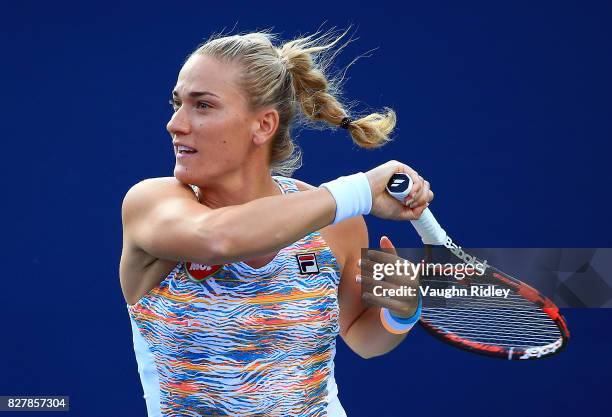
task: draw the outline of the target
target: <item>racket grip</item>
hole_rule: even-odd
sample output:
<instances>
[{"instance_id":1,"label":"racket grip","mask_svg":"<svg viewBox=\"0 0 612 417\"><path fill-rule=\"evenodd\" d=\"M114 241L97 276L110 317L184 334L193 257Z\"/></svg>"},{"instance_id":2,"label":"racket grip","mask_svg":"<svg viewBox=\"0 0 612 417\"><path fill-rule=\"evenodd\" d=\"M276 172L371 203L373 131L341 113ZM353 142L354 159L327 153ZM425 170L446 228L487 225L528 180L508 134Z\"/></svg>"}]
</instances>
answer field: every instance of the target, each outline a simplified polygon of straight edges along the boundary
<instances>
[{"instance_id":1,"label":"racket grip","mask_svg":"<svg viewBox=\"0 0 612 417\"><path fill-rule=\"evenodd\" d=\"M447 235L444 229L439 224L429 209L427 207L422 213L419 219L410 221L420 236L424 244L433 245L438 245L443 246L447 239Z\"/></svg>"},{"instance_id":2,"label":"racket grip","mask_svg":"<svg viewBox=\"0 0 612 417\"><path fill-rule=\"evenodd\" d=\"M447 238L447 234L437 221L429 209L427 207L422 213L418 220L412 220L411 223L422 239L423 243L430 245L444 245ZM399 201L404 203L412 188L412 180L406 173L395 173L390 179L386 188L388 193Z\"/></svg>"}]
</instances>

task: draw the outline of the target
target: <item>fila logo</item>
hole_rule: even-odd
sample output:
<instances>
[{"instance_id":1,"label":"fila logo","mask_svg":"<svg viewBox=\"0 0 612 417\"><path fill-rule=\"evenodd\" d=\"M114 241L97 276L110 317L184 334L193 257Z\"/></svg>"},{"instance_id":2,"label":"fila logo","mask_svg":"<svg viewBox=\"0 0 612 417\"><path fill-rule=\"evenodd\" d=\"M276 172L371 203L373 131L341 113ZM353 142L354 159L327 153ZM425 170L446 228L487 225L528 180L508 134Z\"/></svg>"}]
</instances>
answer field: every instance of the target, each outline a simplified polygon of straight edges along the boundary
<instances>
[{"instance_id":1,"label":"fila logo","mask_svg":"<svg viewBox=\"0 0 612 417\"><path fill-rule=\"evenodd\" d=\"M320 272L317 264L316 255L313 253L307 253L301 254L296 255L301 275L302 274L317 274Z\"/></svg>"},{"instance_id":2,"label":"fila logo","mask_svg":"<svg viewBox=\"0 0 612 417\"><path fill-rule=\"evenodd\" d=\"M187 262L185 265L185 270L189 278L197 282L199 282L218 271L221 267L221 265L214 265L212 266L196 263Z\"/></svg>"}]
</instances>

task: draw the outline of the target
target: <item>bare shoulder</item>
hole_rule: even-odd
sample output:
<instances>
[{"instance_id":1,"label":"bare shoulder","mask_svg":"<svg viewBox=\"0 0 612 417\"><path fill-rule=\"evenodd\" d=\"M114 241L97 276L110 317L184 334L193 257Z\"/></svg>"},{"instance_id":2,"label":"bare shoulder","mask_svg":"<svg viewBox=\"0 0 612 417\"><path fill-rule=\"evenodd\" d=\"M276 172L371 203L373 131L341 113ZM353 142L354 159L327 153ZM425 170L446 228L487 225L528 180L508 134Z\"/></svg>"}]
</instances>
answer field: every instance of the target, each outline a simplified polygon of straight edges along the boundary
<instances>
[{"instance_id":1,"label":"bare shoulder","mask_svg":"<svg viewBox=\"0 0 612 417\"><path fill-rule=\"evenodd\" d=\"M139 182L132 186L127 192L123 200L122 209L122 213L124 220L128 220L133 216L139 215L150 206L154 202L164 198L184 198L193 200L197 199L192 189L187 185L180 182L174 177L159 177L146 179Z\"/></svg>"},{"instance_id":2,"label":"bare shoulder","mask_svg":"<svg viewBox=\"0 0 612 417\"><path fill-rule=\"evenodd\" d=\"M163 195L193 197L195 196L189 185L180 182L174 177L158 177L143 180L135 184L129 189L124 198L124 203L134 203L152 196Z\"/></svg>"}]
</instances>

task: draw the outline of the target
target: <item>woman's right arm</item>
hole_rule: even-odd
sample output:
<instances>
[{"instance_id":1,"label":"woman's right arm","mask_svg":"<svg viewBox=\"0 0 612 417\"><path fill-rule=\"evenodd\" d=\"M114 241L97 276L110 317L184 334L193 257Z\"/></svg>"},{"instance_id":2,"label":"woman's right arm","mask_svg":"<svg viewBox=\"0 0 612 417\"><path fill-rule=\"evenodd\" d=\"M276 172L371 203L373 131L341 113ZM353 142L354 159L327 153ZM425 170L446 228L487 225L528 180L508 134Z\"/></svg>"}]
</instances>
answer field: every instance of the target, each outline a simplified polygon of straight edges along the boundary
<instances>
[{"instance_id":1,"label":"woman's right arm","mask_svg":"<svg viewBox=\"0 0 612 417\"><path fill-rule=\"evenodd\" d=\"M142 181L131 188L124 198L122 209L124 236L130 243L156 258L170 260L182 260L211 265L249 259L276 251L312 232L328 225L335 219L335 200L329 192L323 188L285 195L273 196L254 200L245 204L211 209L199 203L189 187L172 178L160 178Z\"/></svg>"},{"instance_id":2,"label":"woman's right arm","mask_svg":"<svg viewBox=\"0 0 612 417\"><path fill-rule=\"evenodd\" d=\"M244 204L211 209L199 203L190 188L173 178L145 180L133 186L125 196L122 209L124 240L158 259L190 261L210 265L226 263L258 257L279 250L306 235L332 223L336 215L336 201L328 189L323 188L258 199ZM412 209L403 205L385 192L386 183L394 173L404 172L412 177L414 194L418 193L424 182L412 168L395 161L390 161L366 173L372 196L372 214L382 218L401 220L417 219L425 208L424 203L430 200L429 191L423 195L421 205Z\"/></svg>"}]
</instances>

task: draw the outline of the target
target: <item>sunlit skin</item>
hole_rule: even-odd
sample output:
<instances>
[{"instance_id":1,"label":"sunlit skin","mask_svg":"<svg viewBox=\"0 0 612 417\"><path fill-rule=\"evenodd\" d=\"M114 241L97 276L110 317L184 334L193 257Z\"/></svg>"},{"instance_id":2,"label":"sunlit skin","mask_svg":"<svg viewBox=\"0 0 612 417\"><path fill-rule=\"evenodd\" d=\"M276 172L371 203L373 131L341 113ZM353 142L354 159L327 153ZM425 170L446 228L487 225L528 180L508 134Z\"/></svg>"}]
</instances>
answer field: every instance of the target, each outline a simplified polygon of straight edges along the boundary
<instances>
[{"instance_id":1,"label":"sunlit skin","mask_svg":"<svg viewBox=\"0 0 612 417\"><path fill-rule=\"evenodd\" d=\"M269 173L269 157L271 140L278 127L278 112L273 108L250 110L244 92L237 82L241 68L235 64L224 63L210 57L199 55L190 58L181 69L171 100L175 112L166 126L173 142L176 159L174 175L181 183L197 185L200 189L203 204L212 208L240 204L262 197L281 194ZM177 155L178 143L196 149L197 153L181 156Z\"/></svg>"}]
</instances>

